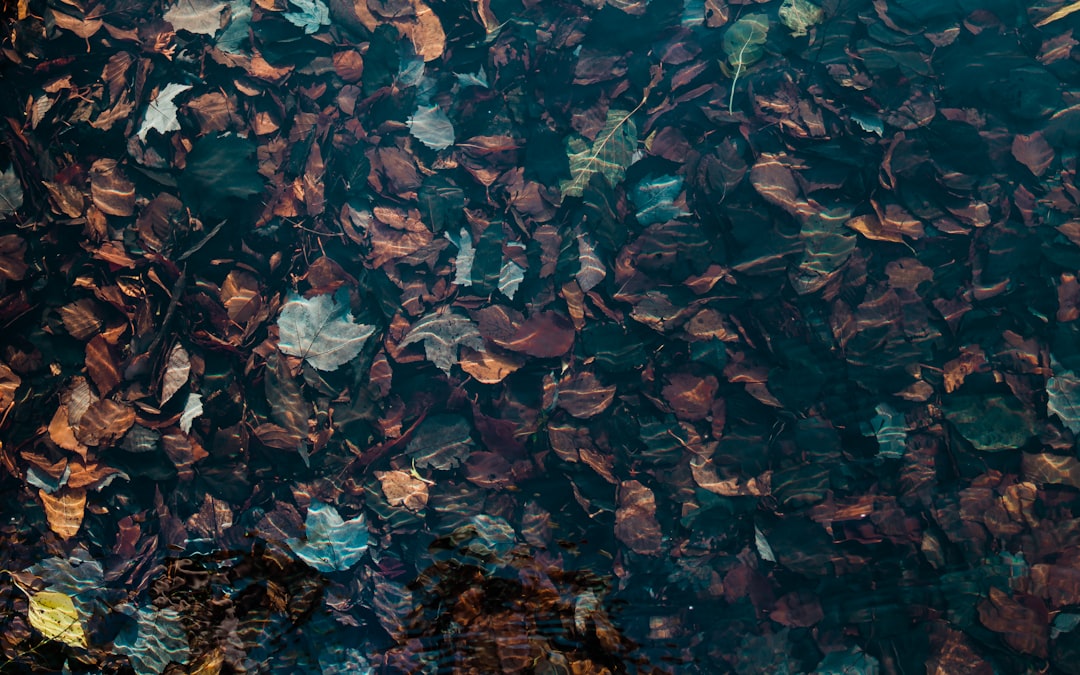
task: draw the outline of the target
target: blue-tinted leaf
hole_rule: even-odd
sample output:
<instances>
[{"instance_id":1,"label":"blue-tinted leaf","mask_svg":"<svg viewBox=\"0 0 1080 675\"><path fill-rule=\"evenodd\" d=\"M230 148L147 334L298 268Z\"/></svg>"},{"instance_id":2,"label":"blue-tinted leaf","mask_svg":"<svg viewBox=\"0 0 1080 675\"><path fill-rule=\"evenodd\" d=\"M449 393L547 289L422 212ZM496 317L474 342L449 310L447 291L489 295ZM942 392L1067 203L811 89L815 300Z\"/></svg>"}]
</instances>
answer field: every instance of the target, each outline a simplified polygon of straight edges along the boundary
<instances>
[{"instance_id":1,"label":"blue-tinted leaf","mask_svg":"<svg viewBox=\"0 0 1080 675\"><path fill-rule=\"evenodd\" d=\"M102 594L104 586L103 568L100 563L93 559L85 549L76 549L68 557L50 557L28 568L29 572L42 579L50 590L61 592L71 597L76 607L85 617L93 613L92 603Z\"/></svg>"},{"instance_id":2,"label":"blue-tinted leaf","mask_svg":"<svg viewBox=\"0 0 1080 675\"><path fill-rule=\"evenodd\" d=\"M297 556L320 572L326 573L346 570L358 563L367 549L369 536L366 520L363 514L345 522L336 509L331 505L313 499L308 509L306 521L306 533L305 540L291 539L286 542Z\"/></svg>"},{"instance_id":3,"label":"blue-tinted leaf","mask_svg":"<svg viewBox=\"0 0 1080 675\"><path fill-rule=\"evenodd\" d=\"M115 650L129 657L131 664L137 675L158 675L163 672L170 662L185 664L190 656L190 651L185 631L179 613L171 609L159 609L153 606L140 608L135 615L136 624L125 629L114 641Z\"/></svg>"},{"instance_id":4,"label":"blue-tinted leaf","mask_svg":"<svg viewBox=\"0 0 1080 675\"><path fill-rule=\"evenodd\" d=\"M413 136L433 150L441 150L454 144L455 140L455 130L448 116L435 104L429 106L421 104L408 120L408 125Z\"/></svg>"},{"instance_id":5,"label":"blue-tinted leaf","mask_svg":"<svg viewBox=\"0 0 1080 675\"><path fill-rule=\"evenodd\" d=\"M282 15L295 26L302 28L308 34L315 33L321 26L330 24L329 8L322 0L290 0L291 4L298 8L300 12L287 12Z\"/></svg>"},{"instance_id":6,"label":"blue-tinted leaf","mask_svg":"<svg viewBox=\"0 0 1080 675\"><path fill-rule=\"evenodd\" d=\"M314 368L325 371L332 371L356 357L374 331L374 327L354 323L349 307L347 293L343 288L336 296L322 295L307 299L292 292L278 319L279 333L279 348L286 354L302 357Z\"/></svg>"},{"instance_id":7,"label":"blue-tinted leaf","mask_svg":"<svg viewBox=\"0 0 1080 675\"><path fill-rule=\"evenodd\" d=\"M688 214L681 206L674 204L674 200L678 197L682 189L683 177L670 175L653 178L647 178L638 183L635 187L631 198L637 208L636 220L643 225L665 222Z\"/></svg>"},{"instance_id":8,"label":"blue-tinted leaf","mask_svg":"<svg viewBox=\"0 0 1080 675\"><path fill-rule=\"evenodd\" d=\"M1055 372L1054 376L1048 379L1046 387L1048 397L1047 410L1057 415L1068 428L1075 434L1080 432L1080 381L1074 372L1064 369L1054 359L1052 366Z\"/></svg>"},{"instance_id":9,"label":"blue-tinted leaf","mask_svg":"<svg viewBox=\"0 0 1080 675\"><path fill-rule=\"evenodd\" d=\"M855 646L844 652L830 652L819 664L813 675L876 675L881 672L879 662L873 657L863 652Z\"/></svg>"},{"instance_id":10,"label":"blue-tinted leaf","mask_svg":"<svg viewBox=\"0 0 1080 675\"><path fill-rule=\"evenodd\" d=\"M875 409L876 415L869 420L868 431L876 437L879 445L879 455L883 457L897 459L902 457L906 449L907 427L904 415L894 410L887 403L881 403Z\"/></svg>"}]
</instances>

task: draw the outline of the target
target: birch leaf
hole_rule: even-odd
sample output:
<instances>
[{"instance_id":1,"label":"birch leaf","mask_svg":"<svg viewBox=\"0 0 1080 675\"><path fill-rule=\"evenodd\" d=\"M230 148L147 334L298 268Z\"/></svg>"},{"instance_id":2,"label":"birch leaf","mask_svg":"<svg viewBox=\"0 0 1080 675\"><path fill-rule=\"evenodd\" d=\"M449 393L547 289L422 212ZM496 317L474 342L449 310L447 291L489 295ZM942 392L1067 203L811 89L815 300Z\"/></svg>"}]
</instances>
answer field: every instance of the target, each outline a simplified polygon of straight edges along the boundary
<instances>
[{"instance_id":1,"label":"birch leaf","mask_svg":"<svg viewBox=\"0 0 1080 675\"><path fill-rule=\"evenodd\" d=\"M304 358L314 368L324 371L332 371L356 357L374 331L374 327L355 323L349 308L347 292L342 288L334 297L322 295L307 299L292 292L278 319L280 350L287 354Z\"/></svg>"},{"instance_id":2,"label":"birch leaf","mask_svg":"<svg viewBox=\"0 0 1080 675\"><path fill-rule=\"evenodd\" d=\"M563 196L581 196L593 175L597 173L601 174L611 186L617 185L625 175L625 170L631 163L638 139L636 126L631 118L631 113L626 111L610 109L603 127L591 143L579 135L572 136L565 143L570 162L571 178L560 185Z\"/></svg>"},{"instance_id":3,"label":"birch leaf","mask_svg":"<svg viewBox=\"0 0 1080 675\"><path fill-rule=\"evenodd\" d=\"M28 617L30 624L46 638L59 641L73 647L87 648L87 642L79 617L72 600L68 595L54 591L43 591L29 595Z\"/></svg>"},{"instance_id":4,"label":"birch leaf","mask_svg":"<svg viewBox=\"0 0 1080 675\"><path fill-rule=\"evenodd\" d=\"M145 141L148 133L152 128L163 134L181 129L180 125L177 119L177 107L174 101L176 96L192 88L192 85L185 85L177 83L170 83L163 89L150 101L142 124L137 134L140 140Z\"/></svg>"},{"instance_id":5,"label":"birch leaf","mask_svg":"<svg viewBox=\"0 0 1080 675\"><path fill-rule=\"evenodd\" d=\"M420 104L407 122L412 135L428 147L436 151L444 149L454 144L455 140L455 130L448 116L436 105L427 106Z\"/></svg>"}]
</instances>

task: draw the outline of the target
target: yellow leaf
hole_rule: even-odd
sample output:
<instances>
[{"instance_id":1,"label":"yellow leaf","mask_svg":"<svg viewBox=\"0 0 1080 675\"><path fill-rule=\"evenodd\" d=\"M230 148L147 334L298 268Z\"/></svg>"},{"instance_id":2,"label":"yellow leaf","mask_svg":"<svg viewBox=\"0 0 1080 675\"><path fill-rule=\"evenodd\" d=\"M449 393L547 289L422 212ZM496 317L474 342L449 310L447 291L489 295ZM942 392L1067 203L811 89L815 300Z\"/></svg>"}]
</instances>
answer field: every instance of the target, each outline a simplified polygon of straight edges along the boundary
<instances>
[{"instance_id":1,"label":"yellow leaf","mask_svg":"<svg viewBox=\"0 0 1080 675\"><path fill-rule=\"evenodd\" d=\"M54 591L43 591L29 596L28 618L31 625L48 639L57 640L74 647L87 647L87 641L75 607L70 597L66 594Z\"/></svg>"}]
</instances>

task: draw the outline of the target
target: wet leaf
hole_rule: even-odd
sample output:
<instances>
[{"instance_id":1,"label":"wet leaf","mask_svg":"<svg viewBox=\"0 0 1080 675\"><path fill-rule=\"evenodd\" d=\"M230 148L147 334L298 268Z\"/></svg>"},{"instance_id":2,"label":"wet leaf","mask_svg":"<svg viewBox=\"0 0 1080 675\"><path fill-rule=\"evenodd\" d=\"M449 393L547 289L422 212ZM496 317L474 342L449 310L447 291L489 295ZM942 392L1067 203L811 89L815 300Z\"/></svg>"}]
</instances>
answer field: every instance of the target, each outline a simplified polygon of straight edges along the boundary
<instances>
[{"instance_id":1,"label":"wet leaf","mask_svg":"<svg viewBox=\"0 0 1080 675\"><path fill-rule=\"evenodd\" d=\"M180 125L177 119L177 107L174 101L175 97L182 93L191 89L193 85L185 85L177 83L170 83L160 90L150 102L146 111L143 122L139 129L137 136L145 142L148 132L152 129L162 134L172 131L180 130Z\"/></svg>"},{"instance_id":2,"label":"wet leaf","mask_svg":"<svg viewBox=\"0 0 1080 675\"><path fill-rule=\"evenodd\" d=\"M136 611L128 605L128 614L134 614L135 624L129 626L118 635L114 642L116 650L130 659L131 665L137 675L160 675L170 663L186 664L190 655L190 649L180 614L174 608L160 608L152 606L142 607Z\"/></svg>"},{"instance_id":3,"label":"wet leaf","mask_svg":"<svg viewBox=\"0 0 1080 675\"><path fill-rule=\"evenodd\" d=\"M564 196L581 196L593 175L598 174L604 177L610 186L616 186L623 178L637 145L637 130L632 118L632 112L611 108L607 113L605 121L593 141L589 142L586 138L576 135L566 139L566 150L570 163L571 178L561 183L561 190Z\"/></svg>"},{"instance_id":4,"label":"wet leaf","mask_svg":"<svg viewBox=\"0 0 1080 675\"><path fill-rule=\"evenodd\" d=\"M289 0L290 4L300 10L295 12L286 12L281 15L295 26L303 29L305 33L312 34L318 31L322 26L330 24L330 16L329 9L323 0Z\"/></svg>"},{"instance_id":5,"label":"wet leaf","mask_svg":"<svg viewBox=\"0 0 1080 675\"><path fill-rule=\"evenodd\" d=\"M290 539L286 542L289 547L299 558L319 571L326 573L346 570L357 564L367 550L369 536L366 518L362 513L354 518L347 521L343 520L336 508L329 504L313 500L308 508L305 524L305 539Z\"/></svg>"},{"instance_id":6,"label":"wet leaf","mask_svg":"<svg viewBox=\"0 0 1080 675\"><path fill-rule=\"evenodd\" d=\"M28 617L29 623L47 639L60 641L72 647L87 648L87 642L79 616L70 597L66 594L54 591L43 591L29 594Z\"/></svg>"},{"instance_id":7,"label":"wet leaf","mask_svg":"<svg viewBox=\"0 0 1080 675\"><path fill-rule=\"evenodd\" d=\"M790 30L793 37L805 36L809 28L821 22L823 18L823 12L821 8L808 0L784 0L779 9L779 17L782 23Z\"/></svg>"},{"instance_id":8,"label":"wet leaf","mask_svg":"<svg viewBox=\"0 0 1080 675\"><path fill-rule=\"evenodd\" d=\"M78 533L83 521L87 499L85 490L81 489L61 488L56 494L50 494L43 490L39 490L39 497L42 502L50 529L63 539L70 539Z\"/></svg>"},{"instance_id":9,"label":"wet leaf","mask_svg":"<svg viewBox=\"0 0 1080 675\"><path fill-rule=\"evenodd\" d=\"M635 217L641 225L650 225L689 215L683 206L675 203L682 190L683 180L681 176L668 176L644 179L636 185L632 194L633 201L638 210Z\"/></svg>"},{"instance_id":10,"label":"wet leaf","mask_svg":"<svg viewBox=\"0 0 1080 675\"><path fill-rule=\"evenodd\" d=\"M0 217L5 217L13 214L22 206L24 195L21 183L15 172L14 166L9 166L8 169L0 174Z\"/></svg>"},{"instance_id":11,"label":"wet leaf","mask_svg":"<svg viewBox=\"0 0 1080 675\"><path fill-rule=\"evenodd\" d=\"M349 307L348 293L342 289L335 296L323 295L307 298L291 293L278 319L279 335L279 347L283 353L303 358L314 368L325 371L333 371L352 360L359 354L367 340L374 332L374 327L355 323Z\"/></svg>"},{"instance_id":12,"label":"wet leaf","mask_svg":"<svg viewBox=\"0 0 1080 675\"><path fill-rule=\"evenodd\" d=\"M647 487L635 480L621 482L619 489L619 505L616 511L615 536L636 553L644 555L659 555L661 551L662 535L660 525L656 518L656 501L653 492Z\"/></svg>"},{"instance_id":13,"label":"wet leaf","mask_svg":"<svg viewBox=\"0 0 1080 675\"><path fill-rule=\"evenodd\" d=\"M453 145L455 141L455 133L454 128L448 116L436 105L426 105L420 104L407 122L413 136L433 150L441 150Z\"/></svg>"},{"instance_id":14,"label":"wet leaf","mask_svg":"<svg viewBox=\"0 0 1080 675\"><path fill-rule=\"evenodd\" d=\"M449 374L452 368L459 361L459 348L466 347L479 351L483 350L483 342L479 330L468 317L444 307L416 322L400 344L403 347L422 341L427 359L444 373Z\"/></svg>"}]
</instances>

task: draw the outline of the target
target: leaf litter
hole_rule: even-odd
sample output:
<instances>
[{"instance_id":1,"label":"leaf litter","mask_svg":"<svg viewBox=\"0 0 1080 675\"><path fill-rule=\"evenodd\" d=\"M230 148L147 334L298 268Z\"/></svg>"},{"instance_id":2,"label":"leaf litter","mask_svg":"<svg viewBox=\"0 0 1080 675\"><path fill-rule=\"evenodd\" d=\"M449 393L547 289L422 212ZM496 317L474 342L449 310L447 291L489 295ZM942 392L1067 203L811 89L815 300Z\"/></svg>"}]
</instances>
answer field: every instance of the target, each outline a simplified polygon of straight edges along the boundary
<instances>
[{"instance_id":1,"label":"leaf litter","mask_svg":"<svg viewBox=\"0 0 1080 675\"><path fill-rule=\"evenodd\" d=\"M5 567L20 586L0 590L0 643L11 670L122 672L679 672L1078 672L1080 581L1071 521L1076 510L1080 306L1075 3L770 2L581 0L445 3L408 0L177 3L103 6L28 0L4 11L6 107L0 137L0 460L5 478Z\"/></svg>"}]
</instances>

